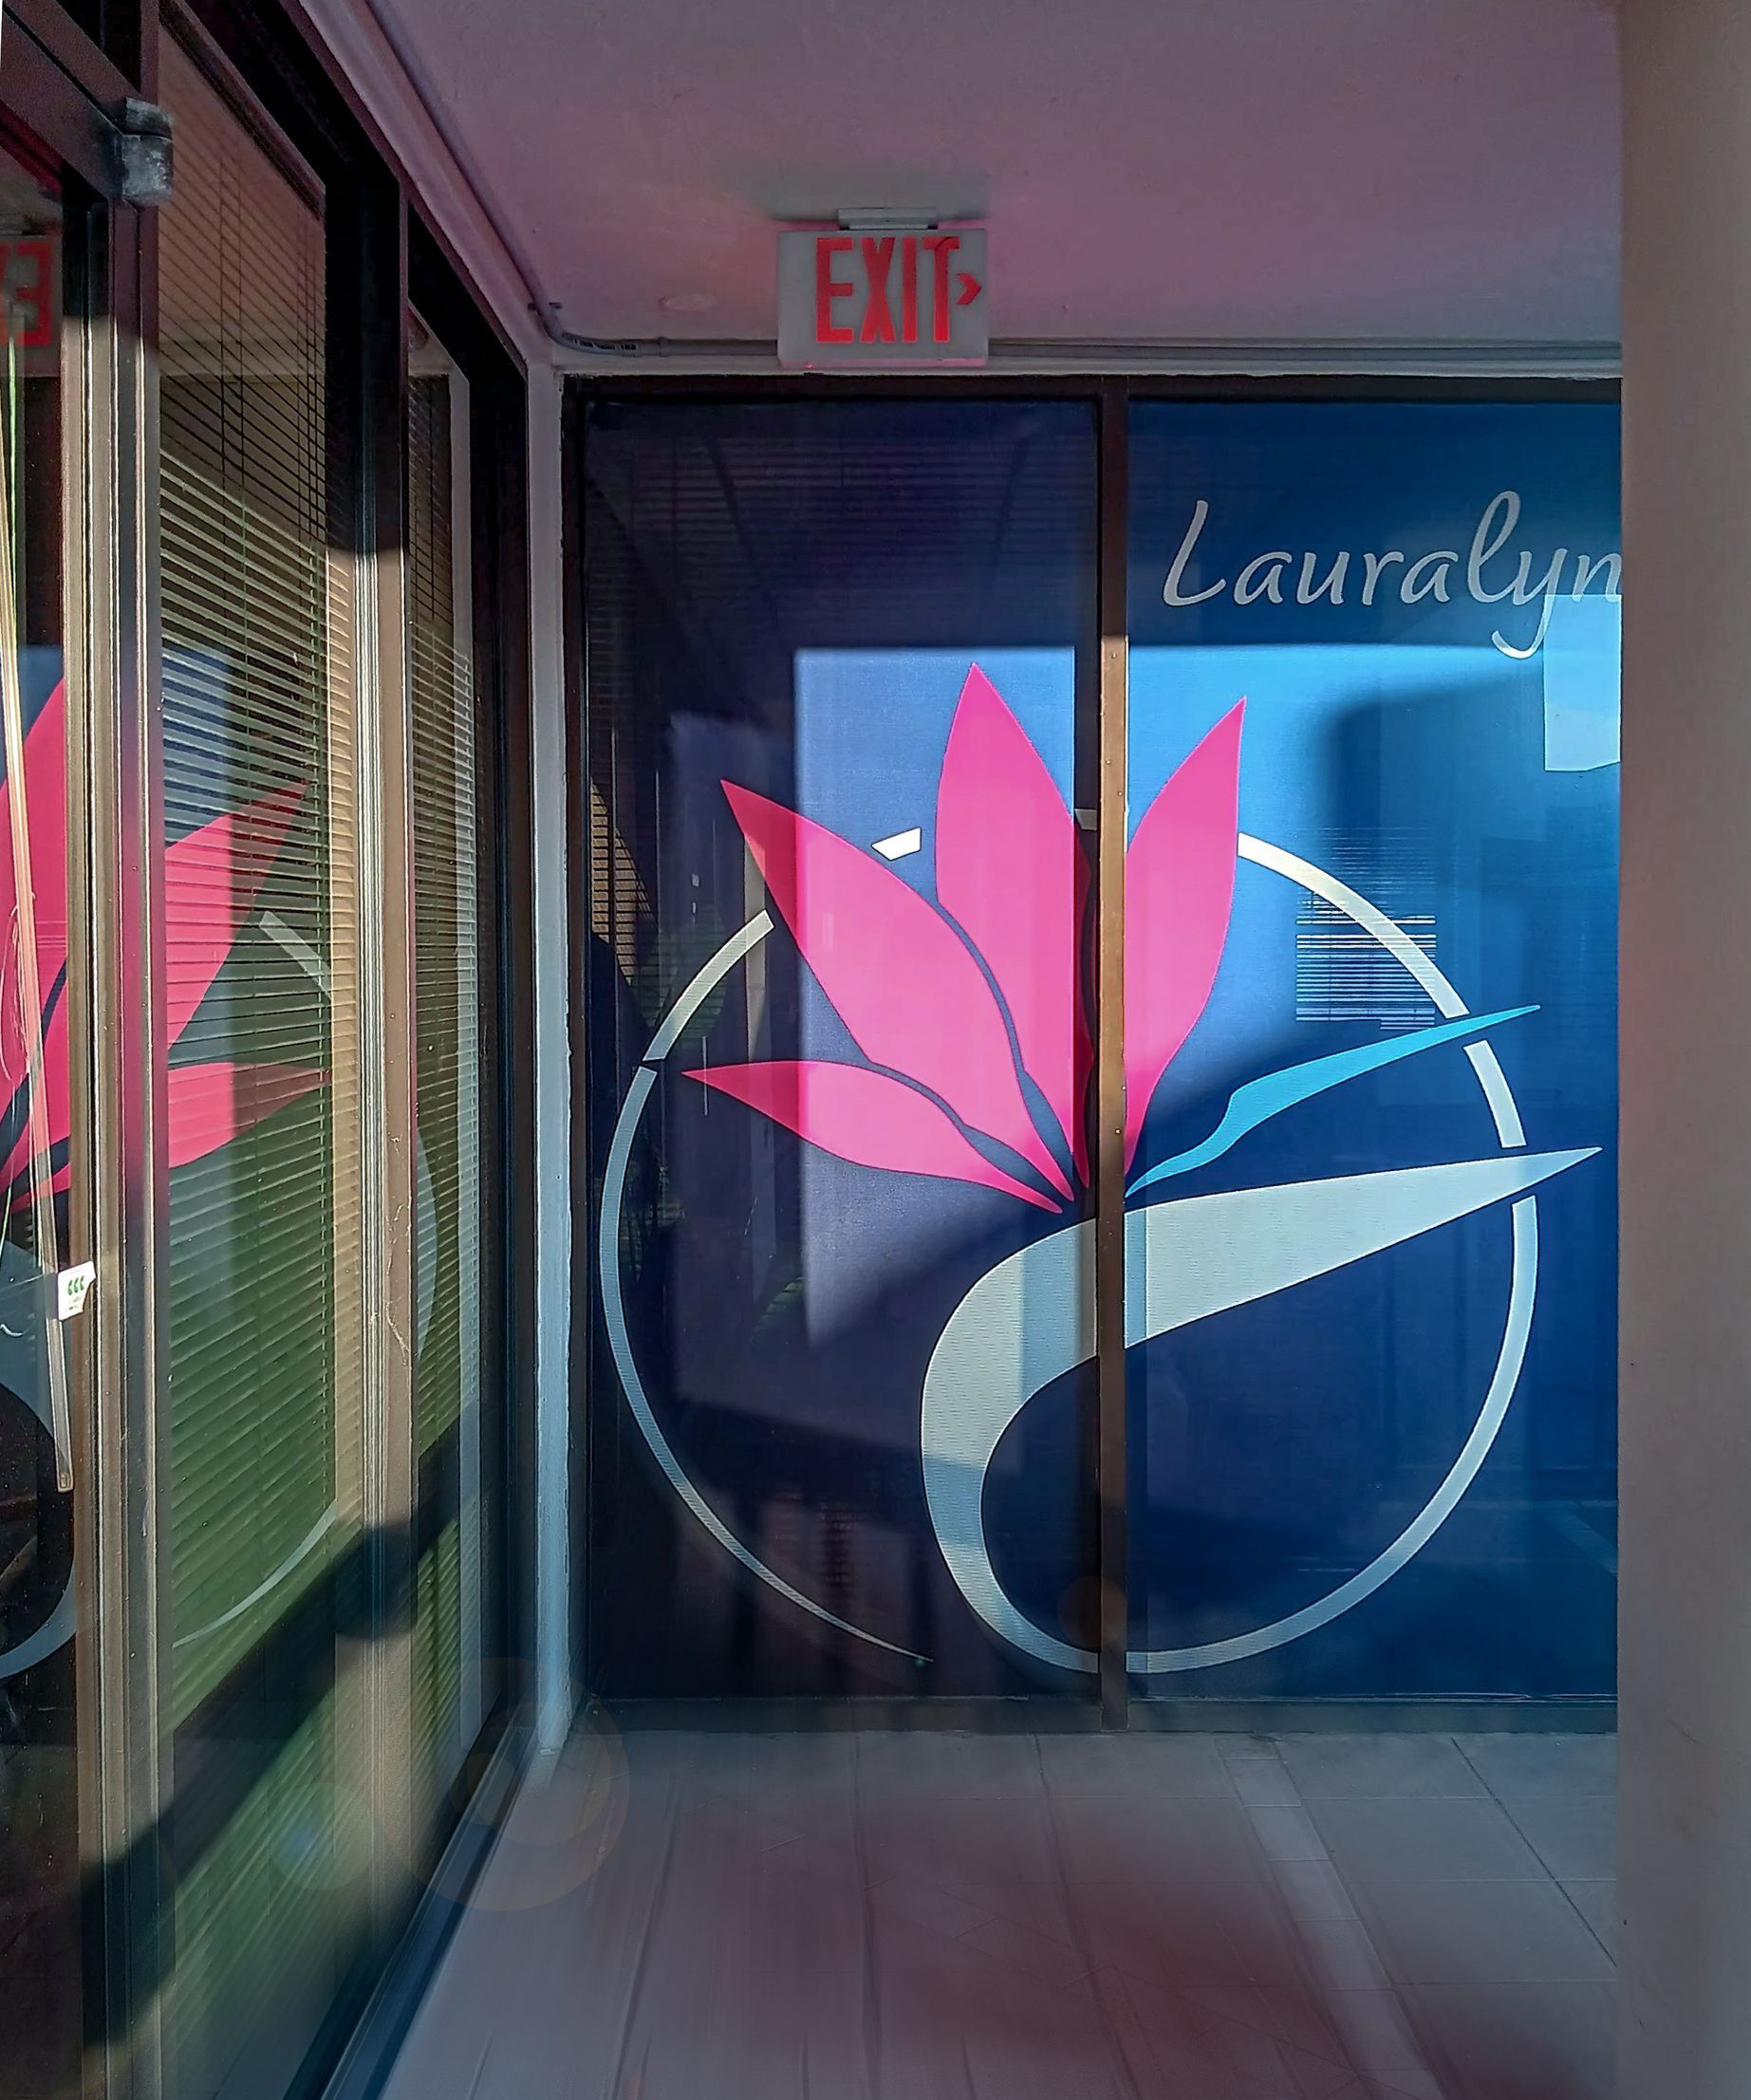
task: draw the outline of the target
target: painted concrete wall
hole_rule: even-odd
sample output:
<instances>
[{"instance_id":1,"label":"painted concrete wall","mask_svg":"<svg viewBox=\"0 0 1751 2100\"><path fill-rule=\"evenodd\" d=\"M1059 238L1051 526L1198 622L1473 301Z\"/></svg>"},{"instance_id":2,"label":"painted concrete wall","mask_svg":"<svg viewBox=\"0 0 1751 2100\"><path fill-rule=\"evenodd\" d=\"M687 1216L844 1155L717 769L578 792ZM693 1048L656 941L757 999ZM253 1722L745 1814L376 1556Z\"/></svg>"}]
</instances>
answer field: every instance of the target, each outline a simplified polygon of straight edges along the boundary
<instances>
[{"instance_id":1,"label":"painted concrete wall","mask_svg":"<svg viewBox=\"0 0 1751 2100\"><path fill-rule=\"evenodd\" d=\"M1751 9L1742 0L1624 0L1626 574L1623 735L1621 1823L1623 2100L1723 2100L1751 2093Z\"/></svg>"}]
</instances>

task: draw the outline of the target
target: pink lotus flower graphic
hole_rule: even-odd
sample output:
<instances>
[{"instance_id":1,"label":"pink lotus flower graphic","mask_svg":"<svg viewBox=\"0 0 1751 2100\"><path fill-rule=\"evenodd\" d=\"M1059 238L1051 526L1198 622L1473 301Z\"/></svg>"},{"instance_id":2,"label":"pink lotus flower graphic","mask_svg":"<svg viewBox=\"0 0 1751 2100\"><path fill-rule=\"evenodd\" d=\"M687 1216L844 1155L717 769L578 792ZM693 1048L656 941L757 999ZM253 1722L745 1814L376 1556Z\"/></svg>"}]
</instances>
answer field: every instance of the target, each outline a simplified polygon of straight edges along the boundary
<instances>
[{"instance_id":1,"label":"pink lotus flower graphic","mask_svg":"<svg viewBox=\"0 0 1751 2100\"><path fill-rule=\"evenodd\" d=\"M1054 1213L1073 1204L1088 1177L1086 1109L1092 1058L1082 953L1090 885L1089 864L1071 814L1014 714L976 665L959 694L940 778L935 826L937 906L889 868L827 828L750 790L724 782L725 792L779 915L867 1064L805 1059L753 1062L687 1075L741 1102L825 1150L862 1165L975 1182ZM1151 1096L1207 1004L1227 937L1236 868L1241 702L1210 731L1161 790L1131 839L1126 864L1126 1164L1133 1158ZM1029 1102L1023 1075L1043 1107L1046 1128Z\"/></svg>"},{"instance_id":2,"label":"pink lotus flower graphic","mask_svg":"<svg viewBox=\"0 0 1751 2100\"><path fill-rule=\"evenodd\" d=\"M45 1117L31 1118L28 1081L32 1035L21 999L15 879L11 855L0 849L0 926L12 930L0 967L0 1076L9 1084L9 1101L0 1120L0 1186L11 1200L28 1200L40 1159L47 1168L50 1192L65 1189L72 1122L66 972L69 944L67 873L65 684L59 682L30 727L25 745L28 838L42 1035L41 1067ZM181 1039L239 936L303 798L303 786L291 786L211 821L170 846L165 854L165 922L170 934L164 1028L172 1049ZM169 1073L168 1160L173 1168L203 1157L326 1081L321 1069L221 1062L173 1064ZM0 782L0 843L9 836L12 782ZM47 1146L37 1140L46 1124Z\"/></svg>"}]
</instances>

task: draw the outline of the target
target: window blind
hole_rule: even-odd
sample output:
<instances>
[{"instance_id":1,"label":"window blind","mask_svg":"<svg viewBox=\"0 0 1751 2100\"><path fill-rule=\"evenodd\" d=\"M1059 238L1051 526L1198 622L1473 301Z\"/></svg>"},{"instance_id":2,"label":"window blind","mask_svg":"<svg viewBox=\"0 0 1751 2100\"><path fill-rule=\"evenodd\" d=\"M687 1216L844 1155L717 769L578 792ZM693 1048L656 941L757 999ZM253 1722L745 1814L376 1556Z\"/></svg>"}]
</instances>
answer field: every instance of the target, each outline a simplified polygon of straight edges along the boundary
<instances>
[{"instance_id":1,"label":"window blind","mask_svg":"<svg viewBox=\"0 0 1751 2100\"><path fill-rule=\"evenodd\" d=\"M342 1783L349 1762L335 1695L304 1711L287 1688L311 1682L287 1640L334 1646L334 1611L309 1608L358 1526L359 1270L364 1233L358 1162L359 1017L344 929L356 920L352 641L347 567L330 554L323 195L259 125L246 120L177 42L164 40L161 92L177 121L178 183L160 228L160 381L166 1017L169 1069L169 1593L177 1760L192 1738L248 1758L248 1793L177 1887L170 2035L181 2100L235 2092L265 2100L287 2089L327 2005L359 1921L349 1894L370 1840Z\"/></svg>"},{"instance_id":2,"label":"window blind","mask_svg":"<svg viewBox=\"0 0 1751 2100\"><path fill-rule=\"evenodd\" d=\"M416 1048L417 1197L416 1275L416 1425L422 1479L443 1482L442 1508L455 1512L421 1556L414 1643L414 1728L416 1766L434 1793L448 1786L478 1733L482 1718L483 1547L481 1377L481 1038L477 793L468 489L469 405L466 378L417 316L410 316L410 366L407 403L407 577Z\"/></svg>"}]
</instances>

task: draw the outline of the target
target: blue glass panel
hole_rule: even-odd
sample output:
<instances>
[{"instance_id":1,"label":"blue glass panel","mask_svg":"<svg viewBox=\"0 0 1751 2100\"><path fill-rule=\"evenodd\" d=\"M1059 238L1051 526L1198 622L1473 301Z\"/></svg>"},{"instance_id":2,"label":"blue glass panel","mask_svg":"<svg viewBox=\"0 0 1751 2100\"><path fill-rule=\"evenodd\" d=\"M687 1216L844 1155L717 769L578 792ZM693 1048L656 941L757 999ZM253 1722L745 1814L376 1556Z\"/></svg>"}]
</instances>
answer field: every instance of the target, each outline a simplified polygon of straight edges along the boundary
<instances>
[{"instance_id":1,"label":"blue glass panel","mask_svg":"<svg viewBox=\"0 0 1751 2100\"><path fill-rule=\"evenodd\" d=\"M586 434L588 1057L597 1261L587 1524L594 1687L614 1696L1088 1692L1089 1673L1027 1654L969 1608L967 1556L1064 1645L1088 1645L1092 1599L1091 1388L1075 1366L1011 1425L977 1478L958 1442L962 1416L928 1397L930 1366L959 1305L1006 1257L1076 1228L1085 1212L1071 1054L1081 972L1074 786L1091 748L1095 442L1089 403L964 400L593 404Z\"/></svg>"},{"instance_id":2,"label":"blue glass panel","mask_svg":"<svg viewBox=\"0 0 1751 2100\"><path fill-rule=\"evenodd\" d=\"M1570 403L1156 402L1132 408L1130 796L1137 837L1156 796L1243 697L1231 907L1212 984L1195 951L1228 899L1219 847L1192 847L1151 876L1160 894L1148 943L1131 951L1130 1054L1151 1084L1142 999L1208 1000L1151 1092L1133 1163L1130 1401L1133 1671L1150 1697L1604 1695L1613 1686L1617 415L1609 404ZM1222 824L1221 782L1186 793L1180 831Z\"/></svg>"}]
</instances>

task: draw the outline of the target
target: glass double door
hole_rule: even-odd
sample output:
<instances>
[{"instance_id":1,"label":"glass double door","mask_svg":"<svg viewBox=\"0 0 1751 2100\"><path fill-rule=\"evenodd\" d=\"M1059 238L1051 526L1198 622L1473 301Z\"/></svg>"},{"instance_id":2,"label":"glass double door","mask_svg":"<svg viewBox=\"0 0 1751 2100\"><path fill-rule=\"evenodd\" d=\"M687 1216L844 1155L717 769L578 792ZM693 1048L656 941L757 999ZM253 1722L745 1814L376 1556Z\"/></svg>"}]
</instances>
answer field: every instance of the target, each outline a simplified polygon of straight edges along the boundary
<instances>
[{"instance_id":1,"label":"glass double door","mask_svg":"<svg viewBox=\"0 0 1751 2100\"><path fill-rule=\"evenodd\" d=\"M1092 391L1049 398L588 398L577 418L583 599L581 1021L593 1275L585 1545L591 1687L613 1699L908 1695L1131 1699L1583 1695L1611 1691L1616 413L1611 402L1118 400Z\"/></svg>"}]
</instances>

